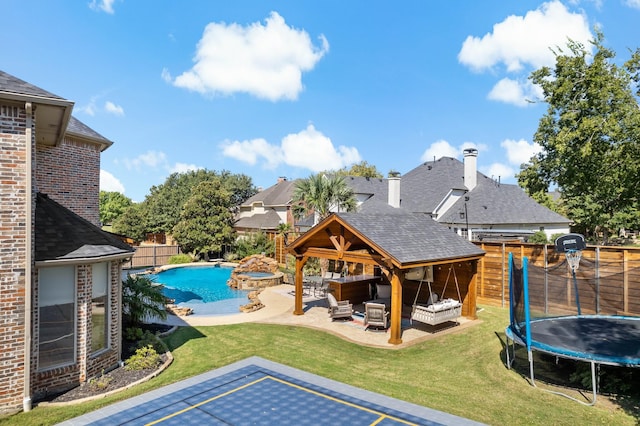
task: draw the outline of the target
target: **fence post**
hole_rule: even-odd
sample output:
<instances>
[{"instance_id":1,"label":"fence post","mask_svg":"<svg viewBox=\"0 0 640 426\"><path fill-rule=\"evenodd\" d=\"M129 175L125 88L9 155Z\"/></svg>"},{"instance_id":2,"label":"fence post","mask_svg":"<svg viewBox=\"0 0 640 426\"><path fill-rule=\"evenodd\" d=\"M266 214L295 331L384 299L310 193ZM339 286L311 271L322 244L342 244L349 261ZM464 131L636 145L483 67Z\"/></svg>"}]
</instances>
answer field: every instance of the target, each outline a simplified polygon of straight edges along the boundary
<instances>
[{"instance_id":1,"label":"fence post","mask_svg":"<svg viewBox=\"0 0 640 426\"><path fill-rule=\"evenodd\" d=\"M503 241L502 246L502 254L501 275L502 280L501 293L501 307L505 308L505 257L506 245ZM484 272L483 270L483 274L484 276ZM483 279L484 281L484 277L483 275Z\"/></svg>"},{"instance_id":2,"label":"fence post","mask_svg":"<svg viewBox=\"0 0 640 426\"><path fill-rule=\"evenodd\" d=\"M596 247L595 252L595 269L594 274L595 272L596 290L596 314L600 314L600 273L599 269L600 263L600 247Z\"/></svg>"},{"instance_id":3,"label":"fence post","mask_svg":"<svg viewBox=\"0 0 640 426\"><path fill-rule=\"evenodd\" d=\"M544 252L543 250L544 256L544 290L545 296L544 294L545 314L549 313L548 312L548 258L548 245L544 243Z\"/></svg>"},{"instance_id":4,"label":"fence post","mask_svg":"<svg viewBox=\"0 0 640 426\"><path fill-rule=\"evenodd\" d=\"M623 252L623 303L624 315L626 315L629 311L629 270L628 266L629 262L629 251L625 249Z\"/></svg>"}]
</instances>

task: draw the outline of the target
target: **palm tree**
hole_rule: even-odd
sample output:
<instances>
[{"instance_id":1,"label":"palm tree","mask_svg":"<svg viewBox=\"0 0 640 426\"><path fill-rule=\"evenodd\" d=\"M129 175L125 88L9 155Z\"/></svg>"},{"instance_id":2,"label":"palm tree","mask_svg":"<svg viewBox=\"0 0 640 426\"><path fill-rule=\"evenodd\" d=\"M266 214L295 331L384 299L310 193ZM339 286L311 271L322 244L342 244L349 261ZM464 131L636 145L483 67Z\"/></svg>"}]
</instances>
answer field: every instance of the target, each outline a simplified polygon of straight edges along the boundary
<instances>
[{"instance_id":1,"label":"palm tree","mask_svg":"<svg viewBox=\"0 0 640 426\"><path fill-rule=\"evenodd\" d=\"M347 184L344 177L335 175L329 176L322 174L311 175L306 179L297 181L294 188L292 199L294 206L293 213L298 219L313 212L317 215L320 221L330 215L332 211L345 211L350 212L356 210L356 200L353 191Z\"/></svg>"},{"instance_id":2,"label":"palm tree","mask_svg":"<svg viewBox=\"0 0 640 426\"><path fill-rule=\"evenodd\" d=\"M163 286L157 285L149 278L145 276L132 276L128 274L127 279L122 282L122 300L123 312L130 326L137 327L147 318L158 317L166 320L167 314L165 307L166 298L162 292Z\"/></svg>"}]
</instances>

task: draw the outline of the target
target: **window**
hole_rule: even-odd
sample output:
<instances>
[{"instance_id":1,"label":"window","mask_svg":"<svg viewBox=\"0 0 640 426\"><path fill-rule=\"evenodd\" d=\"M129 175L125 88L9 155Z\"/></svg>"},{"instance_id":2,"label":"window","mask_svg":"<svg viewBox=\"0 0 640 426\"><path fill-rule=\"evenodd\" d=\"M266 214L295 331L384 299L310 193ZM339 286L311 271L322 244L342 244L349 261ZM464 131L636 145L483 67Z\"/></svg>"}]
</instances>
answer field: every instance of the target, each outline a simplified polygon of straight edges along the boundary
<instances>
[{"instance_id":1,"label":"window","mask_svg":"<svg viewBox=\"0 0 640 426\"><path fill-rule=\"evenodd\" d=\"M108 344L109 328L109 282L108 263L99 263L92 266L92 290L91 313L91 328L92 332L91 339L91 352L93 353L107 348Z\"/></svg>"},{"instance_id":2,"label":"window","mask_svg":"<svg viewBox=\"0 0 640 426\"><path fill-rule=\"evenodd\" d=\"M75 301L75 287L76 279L74 266L63 266L61 267L42 268L38 270L39 278L38 294L39 306L39 370L72 363L75 361L75 314L76 310Z\"/></svg>"}]
</instances>

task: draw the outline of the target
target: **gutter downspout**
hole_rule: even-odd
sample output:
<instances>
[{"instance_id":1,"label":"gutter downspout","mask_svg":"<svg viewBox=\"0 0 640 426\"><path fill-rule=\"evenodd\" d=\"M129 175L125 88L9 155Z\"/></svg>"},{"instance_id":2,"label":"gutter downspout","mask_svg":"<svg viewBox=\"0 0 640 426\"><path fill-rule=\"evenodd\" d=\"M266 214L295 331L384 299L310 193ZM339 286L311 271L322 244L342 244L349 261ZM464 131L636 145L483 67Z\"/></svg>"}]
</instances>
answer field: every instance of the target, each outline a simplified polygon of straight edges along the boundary
<instances>
[{"instance_id":1,"label":"gutter downspout","mask_svg":"<svg viewBox=\"0 0 640 426\"><path fill-rule=\"evenodd\" d=\"M31 385L31 354L32 346L31 342L32 336L31 330L32 326L32 281L33 241L32 237L33 227L33 195L32 178L33 166L32 161L33 150L32 146L33 142L32 128L33 124L32 116L33 110L31 102L25 102L26 118L26 127L25 131L26 141L26 156L25 160L26 176L26 208L28 215L26 222L26 232L25 239L26 243L25 264L25 339L24 362L24 387L23 410L28 413L32 408Z\"/></svg>"}]
</instances>

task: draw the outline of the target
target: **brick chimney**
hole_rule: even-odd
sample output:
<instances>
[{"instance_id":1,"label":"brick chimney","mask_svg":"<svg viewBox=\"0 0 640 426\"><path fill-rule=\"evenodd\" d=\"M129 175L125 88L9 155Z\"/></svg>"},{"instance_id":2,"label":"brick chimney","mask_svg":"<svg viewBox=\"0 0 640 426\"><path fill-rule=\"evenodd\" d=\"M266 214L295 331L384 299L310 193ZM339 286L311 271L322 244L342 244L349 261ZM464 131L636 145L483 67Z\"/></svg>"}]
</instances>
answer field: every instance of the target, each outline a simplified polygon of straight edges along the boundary
<instances>
[{"instance_id":1,"label":"brick chimney","mask_svg":"<svg viewBox=\"0 0 640 426\"><path fill-rule=\"evenodd\" d=\"M281 177L278 177L277 182L278 183L286 182L287 181L287 177L283 176L279 176Z\"/></svg>"},{"instance_id":2,"label":"brick chimney","mask_svg":"<svg viewBox=\"0 0 640 426\"><path fill-rule=\"evenodd\" d=\"M468 148L463 150L464 160L464 184L470 192L472 190L477 186L477 160L478 150L474 148Z\"/></svg>"},{"instance_id":3,"label":"brick chimney","mask_svg":"<svg viewBox=\"0 0 640 426\"><path fill-rule=\"evenodd\" d=\"M401 179L399 174L395 174L388 177L388 204L395 208L400 208L400 181Z\"/></svg>"}]
</instances>

